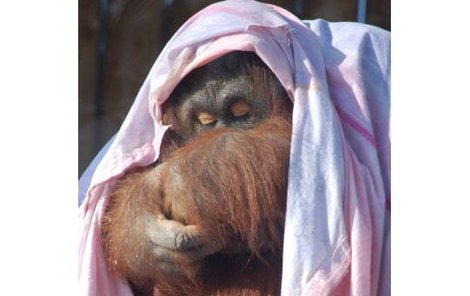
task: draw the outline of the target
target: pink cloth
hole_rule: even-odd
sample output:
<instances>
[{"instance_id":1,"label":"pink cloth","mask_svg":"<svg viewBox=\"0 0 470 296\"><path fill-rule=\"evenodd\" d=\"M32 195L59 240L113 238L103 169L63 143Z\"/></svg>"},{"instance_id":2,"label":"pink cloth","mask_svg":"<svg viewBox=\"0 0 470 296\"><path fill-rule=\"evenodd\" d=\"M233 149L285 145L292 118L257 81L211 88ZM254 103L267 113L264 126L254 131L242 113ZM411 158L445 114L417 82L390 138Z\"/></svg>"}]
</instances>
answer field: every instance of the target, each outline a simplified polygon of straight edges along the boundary
<instances>
[{"instance_id":1,"label":"pink cloth","mask_svg":"<svg viewBox=\"0 0 470 296\"><path fill-rule=\"evenodd\" d=\"M390 197L390 150L389 127L390 91L390 32L366 25L353 23L331 23L321 20L302 22L283 9L249 0L219 2L208 7L195 15L184 24L167 44L152 68L114 141L94 173L84 201L79 210L80 228L79 277L80 295L122 296L133 295L128 284L107 271L100 241L100 223L107 200L119 177L132 167L149 165L158 158L161 140L167 126L162 125L160 107L180 80L192 70L234 50L255 51L277 76L294 102L292 143L291 148L283 262L282 295L346 295L361 296L390 294L390 233L388 204Z\"/></svg>"}]
</instances>

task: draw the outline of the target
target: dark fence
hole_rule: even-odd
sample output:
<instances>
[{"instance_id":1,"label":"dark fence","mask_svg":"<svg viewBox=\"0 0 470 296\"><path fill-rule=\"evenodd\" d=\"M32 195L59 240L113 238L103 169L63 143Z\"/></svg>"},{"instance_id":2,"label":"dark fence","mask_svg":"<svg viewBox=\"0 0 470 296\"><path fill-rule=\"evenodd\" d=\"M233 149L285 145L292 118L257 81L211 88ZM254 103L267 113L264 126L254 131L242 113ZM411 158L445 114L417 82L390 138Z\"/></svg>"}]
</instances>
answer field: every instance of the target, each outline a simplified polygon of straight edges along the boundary
<instances>
[{"instance_id":1,"label":"dark fence","mask_svg":"<svg viewBox=\"0 0 470 296\"><path fill-rule=\"evenodd\" d=\"M178 28L191 16L204 7L216 1L198 0L168 0L156 1L144 0L138 1L116 0L79 0L79 175L83 172L98 151L119 128L143 81L162 48ZM289 10L302 19L313 19L320 18L330 21L361 21L390 30L390 0L310 0L280 0L278 1L266 1Z\"/></svg>"}]
</instances>

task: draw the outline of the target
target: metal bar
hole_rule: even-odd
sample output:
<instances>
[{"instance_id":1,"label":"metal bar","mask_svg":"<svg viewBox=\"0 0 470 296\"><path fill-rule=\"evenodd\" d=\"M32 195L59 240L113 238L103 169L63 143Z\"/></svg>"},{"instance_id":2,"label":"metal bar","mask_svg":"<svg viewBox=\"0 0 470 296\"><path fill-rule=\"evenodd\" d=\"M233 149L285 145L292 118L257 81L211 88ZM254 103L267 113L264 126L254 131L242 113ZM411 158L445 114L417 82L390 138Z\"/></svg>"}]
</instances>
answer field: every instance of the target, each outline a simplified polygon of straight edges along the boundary
<instances>
[{"instance_id":1,"label":"metal bar","mask_svg":"<svg viewBox=\"0 0 470 296\"><path fill-rule=\"evenodd\" d=\"M295 0L294 3L294 15L295 13L297 17L302 18L303 18L303 0Z\"/></svg>"},{"instance_id":2,"label":"metal bar","mask_svg":"<svg viewBox=\"0 0 470 296\"><path fill-rule=\"evenodd\" d=\"M357 9L357 22L364 23L366 22L367 4L367 0L358 0Z\"/></svg>"},{"instance_id":3,"label":"metal bar","mask_svg":"<svg viewBox=\"0 0 470 296\"><path fill-rule=\"evenodd\" d=\"M172 36L170 35L171 33L168 27L173 21L174 8L175 4L173 0L164 0L162 1L161 2L161 10L160 25L161 31L160 36L161 40L160 45L162 50L163 48Z\"/></svg>"},{"instance_id":4,"label":"metal bar","mask_svg":"<svg viewBox=\"0 0 470 296\"><path fill-rule=\"evenodd\" d=\"M100 0L99 5L99 13L100 23L98 45L98 59L97 80L94 110L94 148L95 152L99 151L102 144L103 128L102 124L104 115L104 95L105 85L106 63L108 47L108 26L109 4L109 0Z\"/></svg>"}]
</instances>

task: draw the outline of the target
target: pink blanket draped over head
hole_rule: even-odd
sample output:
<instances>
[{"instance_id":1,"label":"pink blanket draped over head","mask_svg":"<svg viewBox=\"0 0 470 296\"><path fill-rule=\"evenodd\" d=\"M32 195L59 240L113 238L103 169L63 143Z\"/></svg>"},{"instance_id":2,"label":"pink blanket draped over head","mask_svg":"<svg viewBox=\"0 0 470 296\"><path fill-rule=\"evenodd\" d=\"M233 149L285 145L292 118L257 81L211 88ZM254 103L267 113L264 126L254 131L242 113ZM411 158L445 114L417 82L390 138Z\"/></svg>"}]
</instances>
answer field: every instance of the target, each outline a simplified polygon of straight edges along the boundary
<instances>
[{"instance_id":1,"label":"pink blanket draped over head","mask_svg":"<svg viewBox=\"0 0 470 296\"><path fill-rule=\"evenodd\" d=\"M100 222L110 194L121 176L132 167L149 165L158 159L162 136L168 127L162 124L161 105L181 79L191 71L233 50L255 51L279 79L294 103L283 261L282 295L346 295L361 296L390 294L390 228L389 224L390 176L390 141L389 137L390 107L390 33L375 27L354 23L331 23L321 20L301 22L293 15L278 7L248 0L219 2L208 7L195 15L184 24L168 43L153 66L114 141L96 169L80 210L79 286L81 295L116 296L133 295L127 282L108 272L100 242Z\"/></svg>"}]
</instances>

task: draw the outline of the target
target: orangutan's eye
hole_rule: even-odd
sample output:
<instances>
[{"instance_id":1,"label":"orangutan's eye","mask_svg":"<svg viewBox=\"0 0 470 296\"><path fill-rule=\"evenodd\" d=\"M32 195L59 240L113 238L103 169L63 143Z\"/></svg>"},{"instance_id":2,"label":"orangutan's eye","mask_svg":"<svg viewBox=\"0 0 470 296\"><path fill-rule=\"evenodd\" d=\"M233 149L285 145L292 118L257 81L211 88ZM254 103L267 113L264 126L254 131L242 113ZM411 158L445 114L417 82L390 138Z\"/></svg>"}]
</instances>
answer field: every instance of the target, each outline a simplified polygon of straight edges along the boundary
<instances>
[{"instance_id":1,"label":"orangutan's eye","mask_svg":"<svg viewBox=\"0 0 470 296\"><path fill-rule=\"evenodd\" d=\"M245 102L243 101L238 101L233 104L232 104L230 108L231 112L234 117L242 117L248 115L250 115L249 114L251 110L251 106Z\"/></svg>"},{"instance_id":2,"label":"orangutan's eye","mask_svg":"<svg viewBox=\"0 0 470 296\"><path fill-rule=\"evenodd\" d=\"M212 124L215 123L217 119L216 118L214 115L206 112L201 112L197 114L197 118L201 124L206 125Z\"/></svg>"}]
</instances>

